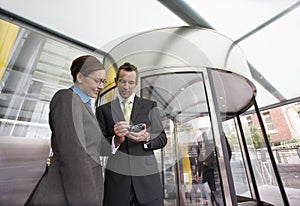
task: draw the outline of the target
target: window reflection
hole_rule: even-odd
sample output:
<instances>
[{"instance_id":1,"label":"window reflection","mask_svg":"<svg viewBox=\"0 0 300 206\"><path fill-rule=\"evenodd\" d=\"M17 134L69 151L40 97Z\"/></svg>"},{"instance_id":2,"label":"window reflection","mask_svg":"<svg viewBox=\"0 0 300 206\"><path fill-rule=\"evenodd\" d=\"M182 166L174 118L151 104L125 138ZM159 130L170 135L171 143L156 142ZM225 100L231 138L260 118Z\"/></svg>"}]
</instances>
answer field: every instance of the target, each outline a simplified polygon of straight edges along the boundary
<instances>
[{"instance_id":1,"label":"window reflection","mask_svg":"<svg viewBox=\"0 0 300 206\"><path fill-rule=\"evenodd\" d=\"M6 45L10 45L5 51L8 55L1 55L0 59L3 66L1 71L0 104L0 136L14 136L36 138L50 138L50 131L48 125L49 102L55 92L62 88L67 88L73 84L69 69L70 62L77 56L86 53L91 53L92 51L71 44L63 40L58 41L46 36L41 33L17 26L1 19L0 24L7 29L8 33L1 33L1 39L4 39ZM12 31L15 36L13 39Z\"/></svg>"},{"instance_id":2,"label":"window reflection","mask_svg":"<svg viewBox=\"0 0 300 206\"><path fill-rule=\"evenodd\" d=\"M146 98L152 99L158 102L158 107L165 111L165 116L169 119L169 123L167 127L168 143L163 152L163 159L160 160L163 164L163 177L165 193L165 205L204 205L223 204L222 195L221 183L219 175L219 170L216 158L214 138L211 130L211 126L202 74L194 72L186 73L170 73L144 77L142 79L142 95ZM159 160L161 156L156 156Z\"/></svg>"}]
</instances>

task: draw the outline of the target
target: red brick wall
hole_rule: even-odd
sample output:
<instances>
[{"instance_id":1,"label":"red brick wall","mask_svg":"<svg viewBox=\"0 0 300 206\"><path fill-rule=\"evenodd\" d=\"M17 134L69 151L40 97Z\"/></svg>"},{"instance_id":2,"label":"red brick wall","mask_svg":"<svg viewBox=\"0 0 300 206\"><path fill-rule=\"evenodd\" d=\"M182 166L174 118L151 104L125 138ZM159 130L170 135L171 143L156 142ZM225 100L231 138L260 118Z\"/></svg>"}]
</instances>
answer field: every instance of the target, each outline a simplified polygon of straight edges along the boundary
<instances>
[{"instance_id":1,"label":"red brick wall","mask_svg":"<svg viewBox=\"0 0 300 206\"><path fill-rule=\"evenodd\" d=\"M273 131L267 131L267 135L268 133L270 136L271 142L279 142L282 140L287 140L292 138L292 134L291 132L284 113L284 109L280 108L275 108L267 111L271 113L270 114L275 130ZM251 117L253 124L258 127L258 131L261 131L257 116L255 115L257 114L252 114Z\"/></svg>"},{"instance_id":2,"label":"red brick wall","mask_svg":"<svg viewBox=\"0 0 300 206\"><path fill-rule=\"evenodd\" d=\"M285 115L284 106L283 108L279 107L280 108L275 108L271 110L269 110L270 112L274 127L276 129L277 133L272 134L271 132L270 136L272 141L278 141L286 139L290 139L292 138L292 134L291 132L287 121L288 121L287 117Z\"/></svg>"}]
</instances>

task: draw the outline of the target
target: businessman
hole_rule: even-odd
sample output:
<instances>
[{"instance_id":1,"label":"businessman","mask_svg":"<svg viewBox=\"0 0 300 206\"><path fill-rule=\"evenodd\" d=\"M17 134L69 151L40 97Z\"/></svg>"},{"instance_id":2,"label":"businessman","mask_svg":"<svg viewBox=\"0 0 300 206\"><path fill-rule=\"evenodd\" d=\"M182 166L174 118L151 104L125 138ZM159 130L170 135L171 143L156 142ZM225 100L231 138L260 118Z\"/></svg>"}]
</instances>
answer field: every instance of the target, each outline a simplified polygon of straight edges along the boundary
<instances>
[{"instance_id":1,"label":"businessman","mask_svg":"<svg viewBox=\"0 0 300 206\"><path fill-rule=\"evenodd\" d=\"M105 171L104 196L104 206L126 206L130 205L141 206L163 206L163 190L155 156L153 150L163 148L167 143L167 139L160 117L156 102L138 97L134 92L138 82L138 72L136 67L129 63L125 63L118 69L115 81L118 92L118 97L112 101L101 106L96 109L96 115L106 140L110 143L109 154ZM141 123L140 127L136 128L132 126Z\"/></svg>"}]
</instances>

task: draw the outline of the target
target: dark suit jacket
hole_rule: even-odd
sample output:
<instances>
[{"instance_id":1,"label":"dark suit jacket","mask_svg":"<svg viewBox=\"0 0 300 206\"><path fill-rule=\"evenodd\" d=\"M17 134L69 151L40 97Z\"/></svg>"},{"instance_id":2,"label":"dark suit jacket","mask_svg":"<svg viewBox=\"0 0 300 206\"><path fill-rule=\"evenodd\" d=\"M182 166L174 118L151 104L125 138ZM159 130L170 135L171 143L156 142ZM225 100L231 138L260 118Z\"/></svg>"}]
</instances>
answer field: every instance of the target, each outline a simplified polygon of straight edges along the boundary
<instances>
[{"instance_id":1,"label":"dark suit jacket","mask_svg":"<svg viewBox=\"0 0 300 206\"><path fill-rule=\"evenodd\" d=\"M147 130L151 138L149 149L145 149L143 143L134 143L126 139L120 146L115 154L112 154L111 149L111 142L114 135L113 128L115 123L119 121L124 121L124 117L118 99L112 101L97 108L96 111L96 115L104 135L107 140L106 144L106 155L109 155L105 172L105 186L104 205L120 205L120 204L128 201L131 184L132 184L138 200L141 203L145 203L161 197L163 196L162 186L156 160L154 154L153 150L163 148L167 142L167 138L161 122L159 112L156 106L156 102L140 98L136 96L134 102L131 114L131 121L133 124L144 123L147 125Z\"/></svg>"},{"instance_id":2,"label":"dark suit jacket","mask_svg":"<svg viewBox=\"0 0 300 206\"><path fill-rule=\"evenodd\" d=\"M50 103L49 123L52 132L51 141L52 150L54 155L51 160L51 164L43 176L26 204L31 205L86 205L97 206L102 205L103 193L103 186L102 167L99 163L100 153L100 141L99 134L102 134L98 123L91 109L83 103L79 96L69 89L65 89L57 92L54 96Z\"/></svg>"}]
</instances>

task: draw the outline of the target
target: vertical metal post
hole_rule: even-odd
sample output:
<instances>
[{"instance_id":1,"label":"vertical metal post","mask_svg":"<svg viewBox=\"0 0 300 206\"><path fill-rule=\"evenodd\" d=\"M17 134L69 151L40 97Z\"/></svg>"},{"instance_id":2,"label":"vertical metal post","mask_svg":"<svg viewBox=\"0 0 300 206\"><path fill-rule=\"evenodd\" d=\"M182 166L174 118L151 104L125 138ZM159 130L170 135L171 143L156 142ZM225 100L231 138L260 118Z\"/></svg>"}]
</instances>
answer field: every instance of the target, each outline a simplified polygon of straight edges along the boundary
<instances>
[{"instance_id":1,"label":"vertical metal post","mask_svg":"<svg viewBox=\"0 0 300 206\"><path fill-rule=\"evenodd\" d=\"M175 150L176 160L177 160L175 164L175 169L176 175L175 173L177 189L176 191L177 195L176 194L177 200L177 206L185 205L184 204L183 198L181 194L182 194L182 190L181 181L182 178L179 178L179 175L181 175L180 166L178 162L182 160L179 158L179 153L178 148L179 144L178 141L178 137L177 124L174 123L174 129L173 131L175 143Z\"/></svg>"},{"instance_id":2,"label":"vertical metal post","mask_svg":"<svg viewBox=\"0 0 300 206\"><path fill-rule=\"evenodd\" d=\"M222 156L224 156L223 161L219 155L218 156L218 160L220 164L221 162L223 167L224 165L226 172L225 172L227 180L224 180L222 175L221 181L223 186L223 195L224 193L224 188L228 186L230 194L226 194L224 199L226 205L238 205L234 186L233 181L232 173L231 171L228 152L227 145L226 141L224 137L224 133L222 125L221 112L220 114L219 104L214 83L212 70L211 69L207 69L207 73L211 90L213 102L213 105L215 110L217 122L218 131L220 131L220 135L221 145L223 153ZM230 200L226 198L226 195L231 197L231 202L228 201ZM228 183L228 185L224 185L224 181ZM214 130L217 128L213 129Z\"/></svg>"},{"instance_id":3,"label":"vertical metal post","mask_svg":"<svg viewBox=\"0 0 300 206\"><path fill-rule=\"evenodd\" d=\"M240 139L242 142L242 147L243 145L242 151L244 155L244 158L246 158L247 165L246 165L248 176L250 179L250 187L252 191L250 192L254 192L255 197L258 205L262 205L262 204L259 193L255 177L253 168L251 162L250 156L248 150L246 141L242 126L241 121L239 115L236 116L238 117L236 117L240 133L241 138Z\"/></svg>"},{"instance_id":4,"label":"vertical metal post","mask_svg":"<svg viewBox=\"0 0 300 206\"><path fill-rule=\"evenodd\" d=\"M270 159L274 172L282 197L283 201L285 206L289 206L289 202L283 185L279 172L277 166L272 150L268 139L267 135L262 119L258 106L254 97L253 98L254 106L261 129L261 131L263 135L266 146Z\"/></svg>"}]
</instances>

